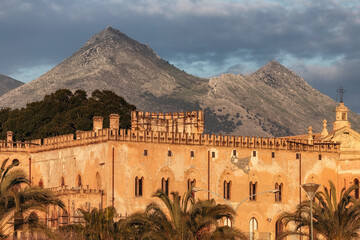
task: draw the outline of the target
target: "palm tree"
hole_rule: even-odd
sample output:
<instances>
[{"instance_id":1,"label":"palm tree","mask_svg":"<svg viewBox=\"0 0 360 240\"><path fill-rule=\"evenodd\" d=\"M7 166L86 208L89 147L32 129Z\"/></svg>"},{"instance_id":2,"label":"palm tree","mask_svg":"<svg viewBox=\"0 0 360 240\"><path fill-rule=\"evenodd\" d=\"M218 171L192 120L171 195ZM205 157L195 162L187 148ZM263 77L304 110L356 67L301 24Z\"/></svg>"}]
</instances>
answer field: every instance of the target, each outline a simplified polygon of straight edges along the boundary
<instances>
[{"instance_id":1,"label":"palm tree","mask_svg":"<svg viewBox=\"0 0 360 240\"><path fill-rule=\"evenodd\" d=\"M233 209L227 205L216 204L214 200L197 201L196 204L190 190L181 198L178 192L172 192L172 201L163 191L159 190L152 196L159 198L166 206L167 213L156 203L149 204L144 212L135 213L126 220L123 227L123 237L129 239L174 239L178 240L207 239L245 239L244 234L227 227L220 227L217 221L223 218L233 219L235 214Z\"/></svg>"},{"instance_id":2,"label":"palm tree","mask_svg":"<svg viewBox=\"0 0 360 240\"><path fill-rule=\"evenodd\" d=\"M24 231L28 230L45 233L50 237L53 237L51 231L37 220L39 219L32 216L34 215L23 218L31 211L46 212L48 206L55 205L62 207L65 205L48 190L36 187L31 187L26 175L22 169L16 168L20 164L19 160L15 159L8 165L9 157L2 162L0 170L0 239L3 239L13 232L14 226L18 229L25 227Z\"/></svg>"},{"instance_id":3,"label":"palm tree","mask_svg":"<svg viewBox=\"0 0 360 240\"><path fill-rule=\"evenodd\" d=\"M334 182L329 181L330 186L330 190L324 187L324 191L318 192L315 196L315 200L313 203L313 215L314 229L317 234L328 240L336 240L345 239L350 240L355 239L359 239L360 223L360 201L351 196L351 192L358 187L355 185L346 190L343 188L338 199ZM292 224L296 227L292 230L289 230L283 233L279 238L280 239L290 235L309 235L308 231L299 231L304 227L308 229L310 228L310 201L305 201L297 206L295 212L287 212L281 215L281 218L285 225L290 225Z\"/></svg>"},{"instance_id":4,"label":"palm tree","mask_svg":"<svg viewBox=\"0 0 360 240\"><path fill-rule=\"evenodd\" d=\"M69 225L62 228L62 232L71 232L70 236L71 235L75 235L77 239L97 240L108 239L113 239L117 238L116 236L117 232L116 223L114 222L114 218L116 215L116 209L113 207L107 207L107 208L99 210L96 208L90 211L82 210L84 209L79 209L80 212L85 222Z\"/></svg>"}]
</instances>

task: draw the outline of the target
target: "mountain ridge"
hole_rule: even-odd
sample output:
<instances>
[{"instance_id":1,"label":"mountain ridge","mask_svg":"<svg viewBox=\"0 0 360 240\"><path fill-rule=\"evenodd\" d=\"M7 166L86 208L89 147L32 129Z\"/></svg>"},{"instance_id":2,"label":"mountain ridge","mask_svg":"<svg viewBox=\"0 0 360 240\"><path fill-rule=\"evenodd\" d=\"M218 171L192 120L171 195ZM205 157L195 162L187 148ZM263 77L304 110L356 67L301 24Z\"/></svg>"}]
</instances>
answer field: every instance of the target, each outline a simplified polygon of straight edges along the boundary
<instances>
[{"instance_id":1,"label":"mountain ridge","mask_svg":"<svg viewBox=\"0 0 360 240\"><path fill-rule=\"evenodd\" d=\"M13 89L14 89L24 84L24 83L8 76L1 74L0 75L0 96L1 96Z\"/></svg>"},{"instance_id":2,"label":"mountain ridge","mask_svg":"<svg viewBox=\"0 0 360 240\"><path fill-rule=\"evenodd\" d=\"M275 60L273 60L253 73L248 75L223 74L209 79L205 79L190 75L170 64L157 55L149 46L142 44L111 27L107 28L90 38L78 51L38 78L0 97L3 106L14 107L24 106L28 102L40 100L44 95L55 91L60 88L66 88L72 90L83 89L89 93L97 89L102 90L110 90L123 97L128 102L137 106L139 111L162 112L170 112L187 111L203 109L205 114L205 131L209 133L266 136L280 136L306 133L308 127L313 126L314 131L322 131L322 120L326 117L329 123L334 120L335 101L313 88L304 80ZM360 127L360 116L351 112L350 116L353 125L356 129Z\"/></svg>"}]
</instances>

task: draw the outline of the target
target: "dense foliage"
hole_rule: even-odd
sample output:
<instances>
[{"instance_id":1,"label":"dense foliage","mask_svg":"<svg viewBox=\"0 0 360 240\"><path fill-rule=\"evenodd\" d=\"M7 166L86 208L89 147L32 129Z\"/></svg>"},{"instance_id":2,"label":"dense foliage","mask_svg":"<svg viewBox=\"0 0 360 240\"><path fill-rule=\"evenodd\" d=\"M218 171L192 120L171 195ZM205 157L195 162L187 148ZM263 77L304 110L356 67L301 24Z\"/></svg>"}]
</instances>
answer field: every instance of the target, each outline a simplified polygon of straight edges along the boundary
<instances>
[{"instance_id":1,"label":"dense foliage","mask_svg":"<svg viewBox=\"0 0 360 240\"><path fill-rule=\"evenodd\" d=\"M61 237L58 239L65 239L70 240L74 239L81 240L91 240L114 239L120 239L120 232L117 225L121 224L114 221L116 214L116 209L110 206L104 209L100 209L95 208L90 211L79 209L83 218L82 222L73 224L60 228Z\"/></svg>"},{"instance_id":2,"label":"dense foliage","mask_svg":"<svg viewBox=\"0 0 360 240\"><path fill-rule=\"evenodd\" d=\"M338 197L334 183L330 181L330 189L324 187L324 191L319 191L315 196L313 203L313 217L314 239L318 239L321 235L321 239L332 240L346 240L359 239L360 235L360 201L352 196L352 192L359 187L355 185L347 189L343 189ZM294 212L286 212L281 215L281 218L285 225L291 225L294 227L286 231L277 239L283 239L290 235L302 235L309 236L309 230L311 224L310 211L310 201L305 201L299 204Z\"/></svg>"},{"instance_id":3,"label":"dense foliage","mask_svg":"<svg viewBox=\"0 0 360 240\"><path fill-rule=\"evenodd\" d=\"M216 204L214 200L195 201L190 190L182 197L182 202L178 192L172 192L172 199L159 189L153 196L159 198L166 207L165 209L158 204L153 202L146 207L145 211L136 213L128 217L123 223L123 227L126 231L122 231L122 236L126 239L139 240L137 239L156 240L165 240L169 239L180 240L192 240L215 239L241 240L246 238L241 232L234 228L219 225L220 221L225 218L233 220L236 213L229 205Z\"/></svg>"},{"instance_id":4,"label":"dense foliage","mask_svg":"<svg viewBox=\"0 0 360 240\"><path fill-rule=\"evenodd\" d=\"M40 222L35 212L46 212L48 207L51 205L55 205L60 207L64 207L63 203L58 198L54 196L50 190L37 187L30 186L30 183L24 171L18 166L21 163L16 159L12 160L11 164L9 164L9 157L1 162L0 175L0 239L8 239L9 235L16 229L20 229L23 231L27 231L38 232L47 235L48 238L54 237L53 233L47 226Z\"/></svg>"},{"instance_id":5,"label":"dense foliage","mask_svg":"<svg viewBox=\"0 0 360 240\"><path fill-rule=\"evenodd\" d=\"M134 105L130 105L121 97L111 91L103 90L104 91L95 90L88 99L86 92L82 90L77 90L73 93L67 89L61 89L49 95L46 95L42 101L35 102L27 104L26 108L12 110L7 108L0 111L0 136L4 139L7 131L13 131L16 140L28 140L73 133L77 130L82 130L86 131L92 129L92 120L93 116L104 116L104 128L109 127L109 114L115 113L120 115L120 124L121 128L130 128L131 111L136 109Z\"/></svg>"},{"instance_id":6,"label":"dense foliage","mask_svg":"<svg viewBox=\"0 0 360 240\"><path fill-rule=\"evenodd\" d=\"M159 189L153 196L161 200L159 203L153 202L147 205L146 209L135 213L127 217L116 222L114 220L116 213L114 207L109 207L103 210L99 210L95 208L91 211L80 210L85 220L81 223L73 224L62 228L60 232L63 240L70 240L74 239L85 240L100 240L104 239L131 240L160 240L164 239L185 240L203 240L214 239L241 240L247 238L239 230L225 226L220 226L220 220L224 218L234 219L235 213L233 209L228 205L216 204L214 200L195 201L191 193L191 190L184 194L182 200L177 191L172 193L172 199Z\"/></svg>"}]
</instances>

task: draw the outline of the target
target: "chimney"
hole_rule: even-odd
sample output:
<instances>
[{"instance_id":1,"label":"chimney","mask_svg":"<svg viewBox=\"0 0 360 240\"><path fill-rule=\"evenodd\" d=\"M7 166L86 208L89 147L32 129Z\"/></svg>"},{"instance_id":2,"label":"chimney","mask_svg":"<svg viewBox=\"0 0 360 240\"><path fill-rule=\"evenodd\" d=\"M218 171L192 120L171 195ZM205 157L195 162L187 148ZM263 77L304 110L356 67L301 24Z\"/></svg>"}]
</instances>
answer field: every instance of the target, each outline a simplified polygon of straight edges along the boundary
<instances>
[{"instance_id":1,"label":"chimney","mask_svg":"<svg viewBox=\"0 0 360 240\"><path fill-rule=\"evenodd\" d=\"M103 127L103 117L99 116L94 116L93 119L93 131L97 131L102 129Z\"/></svg>"},{"instance_id":2,"label":"chimney","mask_svg":"<svg viewBox=\"0 0 360 240\"><path fill-rule=\"evenodd\" d=\"M138 126L138 122L137 113L136 111L131 111L131 130L135 130Z\"/></svg>"},{"instance_id":3,"label":"chimney","mask_svg":"<svg viewBox=\"0 0 360 240\"><path fill-rule=\"evenodd\" d=\"M7 136L7 142L13 142L13 132L12 131L8 131L6 132Z\"/></svg>"},{"instance_id":4,"label":"chimney","mask_svg":"<svg viewBox=\"0 0 360 240\"><path fill-rule=\"evenodd\" d=\"M111 114L109 115L110 123L110 129L117 130L119 129L119 125L120 125L119 121L120 117L118 114Z\"/></svg>"}]
</instances>

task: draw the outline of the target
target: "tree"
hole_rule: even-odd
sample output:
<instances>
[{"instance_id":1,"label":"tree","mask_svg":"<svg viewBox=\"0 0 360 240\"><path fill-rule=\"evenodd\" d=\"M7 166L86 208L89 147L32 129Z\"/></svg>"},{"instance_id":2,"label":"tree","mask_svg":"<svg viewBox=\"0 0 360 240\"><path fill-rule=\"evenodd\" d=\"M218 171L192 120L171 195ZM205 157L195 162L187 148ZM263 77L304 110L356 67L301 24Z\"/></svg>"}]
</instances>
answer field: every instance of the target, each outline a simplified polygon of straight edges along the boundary
<instances>
[{"instance_id":1,"label":"tree","mask_svg":"<svg viewBox=\"0 0 360 240\"><path fill-rule=\"evenodd\" d=\"M313 220L314 232L315 232L328 240L336 240L345 239L349 240L354 239L359 239L360 221L360 201L351 196L351 192L358 187L357 186L353 186L346 190L342 188L339 198L337 198L336 189L333 182L329 180L330 189L324 187L324 190L317 193L313 202ZM281 235L279 239L282 239L287 236L292 235L309 235L310 223L310 201L305 201L299 204L294 212L287 212L282 214L280 218L284 223L290 227L293 225L293 230L288 230ZM299 231L304 228L308 230Z\"/></svg>"},{"instance_id":2,"label":"tree","mask_svg":"<svg viewBox=\"0 0 360 240\"><path fill-rule=\"evenodd\" d=\"M11 164L8 164L9 158L3 160L0 169L0 239L5 239L13 230L15 226L18 229L23 228L24 231L29 230L43 233L50 237L54 236L48 228L39 222L36 214L34 215L29 214L31 211L46 212L48 206L55 205L62 207L64 206L62 202L52 194L49 190L30 186L30 184L25 173L17 167L20 163L18 159L14 159Z\"/></svg>"},{"instance_id":3,"label":"tree","mask_svg":"<svg viewBox=\"0 0 360 240\"><path fill-rule=\"evenodd\" d=\"M100 91L96 89L88 99L85 90L77 90L73 93L67 89L60 89L55 92L45 96L43 100L27 104L26 108L18 109L4 109L0 110L0 136L5 137L7 131L13 131L15 139L22 141L61 135L65 134L74 133L78 130L82 130L87 131L92 129L92 118L95 116L104 116L104 127L109 127L109 114L116 113L120 115L120 128L129 128L131 125L131 111L136 110L135 106L127 103L124 99L111 91L106 90Z\"/></svg>"},{"instance_id":4,"label":"tree","mask_svg":"<svg viewBox=\"0 0 360 240\"><path fill-rule=\"evenodd\" d=\"M116 209L113 207L106 207L108 208L98 210L97 207L90 211L82 210L84 209L79 209L84 221L79 223L66 226L61 229L62 232L71 232L70 236L71 235L75 235L77 239L96 240L109 239L117 239L116 235L117 233L117 227L114 221L114 217L116 216Z\"/></svg>"},{"instance_id":5,"label":"tree","mask_svg":"<svg viewBox=\"0 0 360 240\"><path fill-rule=\"evenodd\" d=\"M139 212L129 216L124 225L123 230L123 236L128 239L174 239L178 240L207 239L245 239L242 233L226 227L220 227L217 221L225 217L232 220L235 216L235 212L230 206L226 205L216 204L214 200L199 201L195 202L190 190L181 198L177 192L172 192L172 201L163 191L159 190L152 196L159 198L165 204L168 215L157 203L150 203L144 212Z\"/></svg>"}]
</instances>

